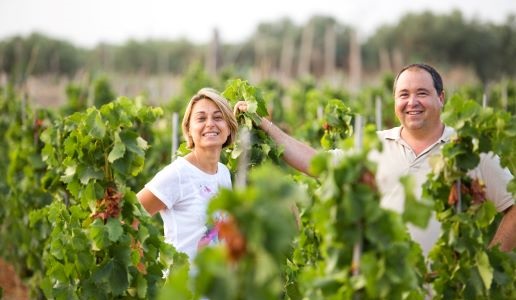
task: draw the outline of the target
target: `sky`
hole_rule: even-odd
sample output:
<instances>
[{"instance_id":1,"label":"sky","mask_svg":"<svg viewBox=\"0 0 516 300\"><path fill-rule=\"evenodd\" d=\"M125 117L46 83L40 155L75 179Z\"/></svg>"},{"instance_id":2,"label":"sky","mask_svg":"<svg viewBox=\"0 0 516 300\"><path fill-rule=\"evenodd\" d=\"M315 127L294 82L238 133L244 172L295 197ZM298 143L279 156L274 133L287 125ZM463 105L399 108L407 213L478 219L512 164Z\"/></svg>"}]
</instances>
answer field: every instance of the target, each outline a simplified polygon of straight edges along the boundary
<instances>
[{"instance_id":1,"label":"sky","mask_svg":"<svg viewBox=\"0 0 516 300\"><path fill-rule=\"evenodd\" d=\"M323 0L257 0L253 1L235 0L96 0L0 0L0 40L17 35L26 36L33 32L39 32L54 38L67 40L77 46L91 48L102 42L116 44L121 44L130 39L143 40L150 38L157 39L174 40L184 38L196 43L207 43L211 39L214 29L218 30L221 40L226 43L236 43L244 41L252 35L259 23L274 22L286 17L293 21L296 25L303 25L314 15L333 16L340 24L353 26L357 30L359 37L365 38L373 33L378 26L397 23L399 17L409 12L417 13L427 10L440 14L448 14L454 9L460 10L467 21L473 18L487 22L504 23L509 13L516 14L516 0Z\"/></svg>"}]
</instances>

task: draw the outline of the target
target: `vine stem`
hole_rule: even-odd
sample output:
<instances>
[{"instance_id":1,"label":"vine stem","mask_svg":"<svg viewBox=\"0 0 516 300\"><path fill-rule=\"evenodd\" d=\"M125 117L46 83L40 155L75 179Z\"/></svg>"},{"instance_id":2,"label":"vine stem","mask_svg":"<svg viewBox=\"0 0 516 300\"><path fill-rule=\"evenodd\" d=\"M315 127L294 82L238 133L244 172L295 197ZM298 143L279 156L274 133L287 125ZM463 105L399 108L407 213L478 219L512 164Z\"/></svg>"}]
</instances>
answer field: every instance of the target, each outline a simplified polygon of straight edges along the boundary
<instances>
[{"instance_id":1,"label":"vine stem","mask_svg":"<svg viewBox=\"0 0 516 300\"><path fill-rule=\"evenodd\" d=\"M353 247L352 266L352 274L355 276L360 273L360 262L362 251L362 245L363 239L362 234L362 227L360 223L358 223L357 228L359 231L359 237L355 243ZM363 147L363 117L357 114L355 119L354 128L355 134L354 147L356 152L362 151Z\"/></svg>"},{"instance_id":2,"label":"vine stem","mask_svg":"<svg viewBox=\"0 0 516 300\"><path fill-rule=\"evenodd\" d=\"M112 175L110 171L109 165L108 154L105 150L104 153L104 169L105 175L107 179L109 182L113 181Z\"/></svg>"},{"instance_id":3,"label":"vine stem","mask_svg":"<svg viewBox=\"0 0 516 300\"><path fill-rule=\"evenodd\" d=\"M457 201L455 205L455 209L457 214L461 212L461 180L460 178L455 182L456 186L457 196Z\"/></svg>"},{"instance_id":4,"label":"vine stem","mask_svg":"<svg viewBox=\"0 0 516 300\"><path fill-rule=\"evenodd\" d=\"M356 276L360 274L360 262L362 250L362 235L361 233L362 229L360 225L358 229L360 233L358 240L356 242L353 247L352 266L352 276Z\"/></svg>"}]
</instances>

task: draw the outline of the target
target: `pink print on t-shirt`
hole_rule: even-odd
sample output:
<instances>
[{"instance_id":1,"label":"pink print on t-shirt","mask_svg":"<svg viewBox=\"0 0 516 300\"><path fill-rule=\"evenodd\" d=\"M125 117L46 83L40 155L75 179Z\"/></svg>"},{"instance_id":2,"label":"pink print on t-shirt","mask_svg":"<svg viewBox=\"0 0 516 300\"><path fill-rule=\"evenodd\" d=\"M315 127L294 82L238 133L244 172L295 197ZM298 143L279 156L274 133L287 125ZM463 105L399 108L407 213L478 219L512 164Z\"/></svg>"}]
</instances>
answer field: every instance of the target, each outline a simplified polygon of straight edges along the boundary
<instances>
[{"instance_id":1,"label":"pink print on t-shirt","mask_svg":"<svg viewBox=\"0 0 516 300\"><path fill-rule=\"evenodd\" d=\"M203 237L199 240L198 245L198 249L200 249L208 245L214 245L218 243L219 241L218 235L219 233L220 221L216 221L214 228L208 229Z\"/></svg>"},{"instance_id":2,"label":"pink print on t-shirt","mask_svg":"<svg viewBox=\"0 0 516 300\"><path fill-rule=\"evenodd\" d=\"M208 199L212 197L213 192L209 187L205 185L201 185L200 188L200 194L203 198Z\"/></svg>"}]
</instances>

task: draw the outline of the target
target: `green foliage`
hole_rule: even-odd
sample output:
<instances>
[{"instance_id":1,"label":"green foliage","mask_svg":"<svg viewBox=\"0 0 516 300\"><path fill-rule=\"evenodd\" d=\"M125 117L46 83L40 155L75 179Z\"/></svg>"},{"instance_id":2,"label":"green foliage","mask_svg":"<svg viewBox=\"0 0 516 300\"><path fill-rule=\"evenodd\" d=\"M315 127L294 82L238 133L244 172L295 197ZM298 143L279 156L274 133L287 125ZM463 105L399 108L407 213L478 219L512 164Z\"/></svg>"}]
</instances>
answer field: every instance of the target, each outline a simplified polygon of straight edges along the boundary
<instances>
[{"instance_id":1,"label":"green foliage","mask_svg":"<svg viewBox=\"0 0 516 300\"><path fill-rule=\"evenodd\" d=\"M267 134L263 130L256 128L262 121L261 117L266 117L268 114L265 101L259 89L251 85L247 81L240 79L229 80L222 94L233 106L239 101L246 101L248 106L247 111L237 115L237 121L240 127L244 127L249 131L250 137L250 156L248 164L251 167L259 165L268 159L279 162L281 151ZM227 159L230 170L235 171L237 166L237 160L243 151L248 151L244 149L241 143L236 143L233 148L228 150Z\"/></svg>"},{"instance_id":2,"label":"green foliage","mask_svg":"<svg viewBox=\"0 0 516 300\"><path fill-rule=\"evenodd\" d=\"M516 294L516 277L514 272L516 265L515 253L503 253L496 248L489 248L491 227L499 225L495 221L496 210L493 204L485 199L486 195L482 188L482 184L468 176L467 172L478 165L480 154L491 150L501 156L501 162L514 171L514 147L514 117L504 112L494 112L492 108L482 109L476 102L456 96L449 101L443 114L444 121L456 128L456 136L443 147L441 157L434 159L434 168L423 188L423 197L431 200L435 203L436 215L441 224L443 232L429 255L431 262L431 271L435 277L432 283L436 299L485 299L514 298Z\"/></svg>"},{"instance_id":3,"label":"green foliage","mask_svg":"<svg viewBox=\"0 0 516 300\"><path fill-rule=\"evenodd\" d=\"M262 92L263 97L270 113L271 120L278 122L283 122L285 114L285 108L282 101L284 96L285 91L283 86L277 81L271 79L267 79L259 83L258 87Z\"/></svg>"},{"instance_id":4,"label":"green foliage","mask_svg":"<svg viewBox=\"0 0 516 300\"><path fill-rule=\"evenodd\" d=\"M299 283L303 295L311 299L400 299L423 299L423 281L426 270L421 250L410 238L400 216L393 212L381 209L379 205L380 195L375 185L373 171L375 167L366 160L367 151L359 153L350 153L336 163L334 157L326 153L319 154L312 162L312 169L321 181L321 186L316 191L316 197L311 214L315 230L320 237L319 249L320 259L313 264L305 266L301 271Z\"/></svg>"},{"instance_id":5,"label":"green foliage","mask_svg":"<svg viewBox=\"0 0 516 300\"><path fill-rule=\"evenodd\" d=\"M154 298L162 278L162 273L178 255L170 245L164 243L162 234L138 204L136 196L126 184L126 179L137 175L142 171L147 142L137 133L141 125L153 122L161 113L160 109L141 106L127 98L120 98L99 108L92 107L83 112L78 112L58 121L44 132L41 138L45 145L41 155L48 166L47 181L48 187L55 190L54 201L49 205L30 214L31 226L51 226L52 230L44 245L43 260L46 270L42 288L46 297L61 299L109 299L115 297L128 297L141 299ZM132 226L136 219L139 223L138 231Z\"/></svg>"},{"instance_id":6,"label":"green foliage","mask_svg":"<svg viewBox=\"0 0 516 300\"><path fill-rule=\"evenodd\" d=\"M30 228L28 214L31 210L43 207L51 202L51 196L42 186L40 182L45 173L45 166L39 154L42 147L39 137L41 133L50 123L54 115L49 111L41 109L34 112L27 103L26 98L19 98L9 85L0 91L0 130L3 143L0 147L0 152L6 154L0 165L0 172L4 175L0 183L1 202L0 215L1 222L0 229L0 239L6 242L0 244L0 255L14 266L17 273L31 288L31 297L38 297L39 293L38 287L44 268L40 258L43 242L49 233L49 227Z\"/></svg>"},{"instance_id":7,"label":"green foliage","mask_svg":"<svg viewBox=\"0 0 516 300\"><path fill-rule=\"evenodd\" d=\"M111 87L109 80L106 76L102 76L95 79L93 83L93 103L97 108L114 100L115 100L115 96L114 92Z\"/></svg>"},{"instance_id":8,"label":"green foliage","mask_svg":"<svg viewBox=\"0 0 516 300\"><path fill-rule=\"evenodd\" d=\"M414 193L414 187L413 178L409 176L405 176L400 178L400 183L404 186L405 196L405 200L404 207L402 215L403 220L407 223L411 223L421 228L426 228L430 219L431 215L433 211L433 204L431 201L427 201L427 199L417 199Z\"/></svg>"},{"instance_id":9,"label":"green foliage","mask_svg":"<svg viewBox=\"0 0 516 300\"><path fill-rule=\"evenodd\" d=\"M353 131L351 124L352 117L351 110L345 106L343 102L337 99L331 99L325 108L324 113L325 119L322 127L324 128L324 134L321 139L321 144L324 149L335 149L338 145L340 141L352 135Z\"/></svg>"},{"instance_id":10,"label":"green foliage","mask_svg":"<svg viewBox=\"0 0 516 300\"><path fill-rule=\"evenodd\" d=\"M516 82L512 80L505 79L493 84L490 87L488 97L488 101L487 105L496 109L500 109L508 112L515 116L516 112ZM473 99L481 99L479 98L470 98Z\"/></svg>"},{"instance_id":11,"label":"green foliage","mask_svg":"<svg viewBox=\"0 0 516 300\"><path fill-rule=\"evenodd\" d=\"M86 109L88 105L88 91L84 88L79 85L71 83L71 84L67 85L66 90L67 101L65 105L62 110L65 115L71 114L75 112L81 111Z\"/></svg>"},{"instance_id":12,"label":"green foliage","mask_svg":"<svg viewBox=\"0 0 516 300\"><path fill-rule=\"evenodd\" d=\"M292 124L299 124L292 134L311 145L321 145L323 149L335 148L340 140L344 139L352 133L352 129L350 123L352 118L351 111L349 107L349 96L344 92L327 87L321 90L303 81L290 92L294 100L293 111L298 111L300 115L289 116L296 119Z\"/></svg>"},{"instance_id":13,"label":"green foliage","mask_svg":"<svg viewBox=\"0 0 516 300\"><path fill-rule=\"evenodd\" d=\"M516 149L516 116L506 112L488 108L483 109L479 104L472 100L466 100L458 95L449 100L442 117L444 122L457 130L458 134L457 141L450 147L448 151L452 157L457 157L454 168L462 170L471 169L478 161L478 155L481 153L493 152L499 156L502 166L506 167L510 170L512 174L516 174L516 155L512 149Z\"/></svg>"},{"instance_id":14,"label":"green foliage","mask_svg":"<svg viewBox=\"0 0 516 300\"><path fill-rule=\"evenodd\" d=\"M119 98L101 107L83 107L86 88L71 86L68 95L74 104L56 114L48 109L33 110L26 103L31 101L8 87L0 88L0 151L6 155L0 162L0 171L5 175L0 182L0 220L0 240L0 255L12 263L31 290L31 298L76 299L155 299L197 299L204 296L216 299L423 299L427 288L433 288L436 299L514 299L516 256L487 246L500 219L491 203L472 204L472 195L463 193L460 211L447 203L451 188L458 181L470 188L475 182L463 175L479 161L482 152L491 151L499 155L501 163L515 173L515 117L511 112L480 108L478 98L466 102L462 93L449 99L442 117L445 122L457 129L457 137L443 148L443 160L436 162L436 172L425 186L424 200L407 193L404 213L400 215L379 208L380 196L374 182L374 165L367 161L367 152L378 147L374 125L364 127L363 151L356 151L352 137L352 110L360 111L368 122L372 121L372 100L379 95L389 96L383 101L390 101L391 77L386 77L381 87L362 90L351 104L347 93L329 88L318 89L308 83L283 93L279 84L270 82L256 88L243 79L229 80L223 94L234 104L241 99L249 102L249 111L238 116L239 125L251 131L248 187L220 193L211 203L210 214L221 213L224 217L224 242L201 250L191 267L187 257L163 242L161 225L142 211L133 190L140 187L159 169L170 161L170 130L166 116L160 109L143 106L142 99ZM319 154L311 164L313 178L269 165L271 161L282 167L281 151L257 125L270 108L293 96L295 110L303 123L290 122L289 107L285 106L283 125L294 135L322 148L342 148L345 154L340 161L326 153ZM428 269L417 245L410 241L404 223L409 222L424 228L433 206L444 231L431 254ZM198 65L184 83L185 95L178 107L202 86L217 86L218 79L211 79ZM234 172L244 150L241 140L222 154L222 158ZM412 190L409 177L401 180L407 191ZM512 99L512 84L507 84L508 99ZM131 226L136 218L140 223L138 230ZM510 188L514 195L516 187L514 180ZM481 94L482 88L471 92Z\"/></svg>"},{"instance_id":15,"label":"green foliage","mask_svg":"<svg viewBox=\"0 0 516 300\"><path fill-rule=\"evenodd\" d=\"M307 119L306 104L307 106L307 97L309 92L316 89L316 83L314 79L309 77L305 77L297 80L290 88L288 92L288 96L291 100L291 103L289 107L288 114L286 115L288 124L291 124L295 128L302 125L310 119ZM316 115L317 113L317 108L309 114ZM312 105L318 106L317 102Z\"/></svg>"}]
</instances>

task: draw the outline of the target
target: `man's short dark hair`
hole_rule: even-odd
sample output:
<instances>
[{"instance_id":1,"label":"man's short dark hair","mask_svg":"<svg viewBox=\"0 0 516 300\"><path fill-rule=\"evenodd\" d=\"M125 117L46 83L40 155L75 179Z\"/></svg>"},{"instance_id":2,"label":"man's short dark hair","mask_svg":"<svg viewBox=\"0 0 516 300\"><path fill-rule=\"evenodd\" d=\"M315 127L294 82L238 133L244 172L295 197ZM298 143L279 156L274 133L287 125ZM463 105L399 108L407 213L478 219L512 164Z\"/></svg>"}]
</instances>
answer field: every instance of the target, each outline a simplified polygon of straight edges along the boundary
<instances>
[{"instance_id":1,"label":"man's short dark hair","mask_svg":"<svg viewBox=\"0 0 516 300\"><path fill-rule=\"evenodd\" d=\"M393 92L394 92L399 76L405 71L409 69L421 69L427 71L431 76L433 81L434 87L436 90L438 95L440 95L443 91L443 83L442 78L438 71L433 67L429 65L421 63L414 63L416 64L412 64L408 65L401 69L395 78L393 88Z\"/></svg>"}]
</instances>

